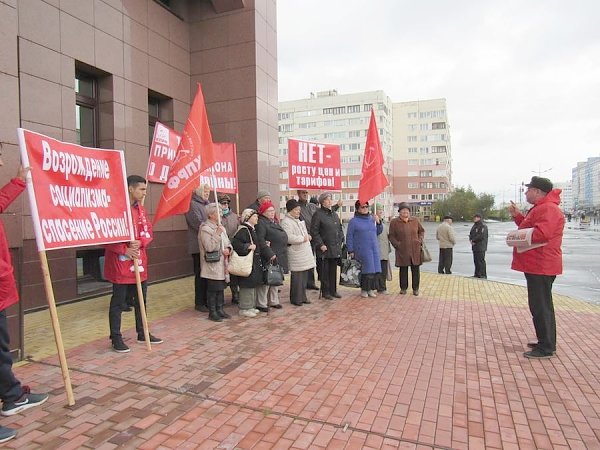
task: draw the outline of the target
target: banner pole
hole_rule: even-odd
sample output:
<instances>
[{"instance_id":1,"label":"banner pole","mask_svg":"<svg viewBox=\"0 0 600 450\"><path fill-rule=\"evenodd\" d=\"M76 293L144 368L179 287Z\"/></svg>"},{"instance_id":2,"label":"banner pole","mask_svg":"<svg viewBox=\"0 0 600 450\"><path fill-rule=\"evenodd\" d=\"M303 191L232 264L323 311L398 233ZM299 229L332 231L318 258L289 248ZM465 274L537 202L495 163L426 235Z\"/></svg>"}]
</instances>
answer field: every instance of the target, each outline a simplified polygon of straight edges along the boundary
<instances>
[{"instance_id":1,"label":"banner pole","mask_svg":"<svg viewBox=\"0 0 600 450\"><path fill-rule=\"evenodd\" d=\"M145 307L145 300L141 284L141 279L137 257L133 259L134 265L134 269L136 280L138 299L140 309L140 313L142 320L144 339L146 344L146 348L149 352L152 350L150 342L149 334L148 325Z\"/></svg>"},{"instance_id":2,"label":"banner pole","mask_svg":"<svg viewBox=\"0 0 600 450\"><path fill-rule=\"evenodd\" d=\"M62 375L67 397L68 405L72 407L75 403L75 400L70 379L64 348L57 311L47 259L46 252L42 250L39 254L45 289L56 343L61 369Z\"/></svg>"}]
</instances>

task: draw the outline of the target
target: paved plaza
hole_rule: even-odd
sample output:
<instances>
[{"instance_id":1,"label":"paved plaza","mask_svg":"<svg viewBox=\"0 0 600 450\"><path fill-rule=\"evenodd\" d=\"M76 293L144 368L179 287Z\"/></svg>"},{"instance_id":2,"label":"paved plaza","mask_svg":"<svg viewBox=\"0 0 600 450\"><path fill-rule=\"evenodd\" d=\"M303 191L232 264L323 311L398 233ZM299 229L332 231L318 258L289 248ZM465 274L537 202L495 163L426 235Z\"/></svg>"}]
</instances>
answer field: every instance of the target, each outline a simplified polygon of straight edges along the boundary
<instances>
[{"instance_id":1,"label":"paved plaza","mask_svg":"<svg viewBox=\"0 0 600 450\"><path fill-rule=\"evenodd\" d=\"M557 357L547 360L528 360L521 355L534 334L523 286L451 275L422 274L421 296L400 295L395 271L389 295L363 299L357 289L341 288L342 300L319 300L317 292L311 292L312 305L290 306L285 285L282 292L283 308L253 319L239 317L234 306L225 308L234 318L217 324L193 309L193 278L187 278L149 286L151 332L166 341L148 351L134 340L133 313L124 313L125 341L133 351L121 355L111 351L108 336L108 296L58 307L76 401L72 408L67 403L47 310L25 316L27 362L18 364L15 373L35 390L51 392L50 400L42 406L2 420L3 425L19 429L19 437L5 444L7 448L30 449L176 449L368 449L395 448L600 449L600 306L562 296L555 295L558 329Z\"/></svg>"}]
</instances>

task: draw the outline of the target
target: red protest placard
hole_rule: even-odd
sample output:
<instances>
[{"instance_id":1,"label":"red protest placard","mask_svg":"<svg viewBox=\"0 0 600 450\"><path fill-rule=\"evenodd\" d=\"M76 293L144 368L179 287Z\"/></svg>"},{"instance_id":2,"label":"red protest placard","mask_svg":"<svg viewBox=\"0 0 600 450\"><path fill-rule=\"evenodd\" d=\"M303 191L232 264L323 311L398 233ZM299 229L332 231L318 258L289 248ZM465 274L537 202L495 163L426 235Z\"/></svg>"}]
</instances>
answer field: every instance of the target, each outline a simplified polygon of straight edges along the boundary
<instances>
[{"instance_id":1,"label":"red protest placard","mask_svg":"<svg viewBox=\"0 0 600 450\"><path fill-rule=\"evenodd\" d=\"M181 140L181 134L161 123L157 121L155 125L147 171L146 178L149 182L162 183L163 185L167 181L169 170L175 158L178 146Z\"/></svg>"},{"instance_id":2,"label":"red protest placard","mask_svg":"<svg viewBox=\"0 0 600 450\"><path fill-rule=\"evenodd\" d=\"M43 135L22 129L18 129L20 149L23 165L31 167L30 175L32 180L27 185L36 239L39 251L54 249L130 241L134 239L125 171L123 151L89 148L59 141Z\"/></svg>"},{"instance_id":3,"label":"red protest placard","mask_svg":"<svg viewBox=\"0 0 600 450\"><path fill-rule=\"evenodd\" d=\"M234 194L238 193L237 172L237 167L236 144L232 143L213 143L214 153L216 162L213 166L202 173L200 183L209 185L214 189L222 193Z\"/></svg>"},{"instance_id":4,"label":"red protest placard","mask_svg":"<svg viewBox=\"0 0 600 450\"><path fill-rule=\"evenodd\" d=\"M340 146L333 144L323 144L312 141L305 141L288 139L288 163L289 189L313 189L320 190L341 191L341 176L340 153Z\"/></svg>"}]
</instances>

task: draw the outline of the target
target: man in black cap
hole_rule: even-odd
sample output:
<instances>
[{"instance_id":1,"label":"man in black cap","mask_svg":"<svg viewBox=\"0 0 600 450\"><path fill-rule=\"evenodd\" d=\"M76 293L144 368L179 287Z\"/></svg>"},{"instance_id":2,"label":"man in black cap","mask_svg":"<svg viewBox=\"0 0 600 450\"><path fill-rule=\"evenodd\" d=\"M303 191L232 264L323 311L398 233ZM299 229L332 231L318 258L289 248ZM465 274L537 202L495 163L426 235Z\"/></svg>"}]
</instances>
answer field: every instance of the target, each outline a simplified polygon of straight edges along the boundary
<instances>
[{"instance_id":1,"label":"man in black cap","mask_svg":"<svg viewBox=\"0 0 600 450\"><path fill-rule=\"evenodd\" d=\"M474 277L478 278L487 279L486 263L485 258L485 254L487 250L488 238L488 228L483 221L481 213L476 213L473 217L473 221L474 223L470 231L470 236L469 236L472 247L475 270Z\"/></svg>"},{"instance_id":2,"label":"man in black cap","mask_svg":"<svg viewBox=\"0 0 600 450\"><path fill-rule=\"evenodd\" d=\"M532 349L524 353L525 358L542 359L553 357L556 347L556 325L552 294L552 286L556 276L562 273L562 253L561 249L564 224L564 216L559 207L561 189L553 189L553 184L549 179L533 176L525 194L527 202L533 205L525 216L512 201L508 209L519 229L533 229L531 237L531 245L524 251L513 248L513 258L511 269L524 272L527 283L528 301L538 342L531 342L526 345Z\"/></svg>"},{"instance_id":3,"label":"man in black cap","mask_svg":"<svg viewBox=\"0 0 600 450\"><path fill-rule=\"evenodd\" d=\"M453 260L453 248L456 243L455 233L451 225L453 221L452 215L445 215L442 222L438 227L436 231L436 238L439 242L439 252L438 273L443 274L451 274L451 268Z\"/></svg>"}]
</instances>

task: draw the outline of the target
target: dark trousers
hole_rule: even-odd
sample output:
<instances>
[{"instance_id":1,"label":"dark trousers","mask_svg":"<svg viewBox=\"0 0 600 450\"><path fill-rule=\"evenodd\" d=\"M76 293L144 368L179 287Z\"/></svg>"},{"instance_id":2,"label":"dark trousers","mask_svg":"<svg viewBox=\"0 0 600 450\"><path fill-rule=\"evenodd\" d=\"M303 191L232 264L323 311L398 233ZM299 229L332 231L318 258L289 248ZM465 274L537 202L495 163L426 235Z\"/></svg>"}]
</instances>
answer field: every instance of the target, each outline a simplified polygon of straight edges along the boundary
<instances>
[{"instance_id":1,"label":"dark trousers","mask_svg":"<svg viewBox=\"0 0 600 450\"><path fill-rule=\"evenodd\" d=\"M444 273L451 274L451 268L453 260L453 248L439 248L439 252L438 273L442 274Z\"/></svg>"},{"instance_id":2,"label":"dark trousers","mask_svg":"<svg viewBox=\"0 0 600 450\"><path fill-rule=\"evenodd\" d=\"M321 289L322 295L332 295L337 293L337 259L333 258L319 258L318 262L320 266L320 271Z\"/></svg>"},{"instance_id":3,"label":"dark trousers","mask_svg":"<svg viewBox=\"0 0 600 450\"><path fill-rule=\"evenodd\" d=\"M389 261L387 260L380 260L381 268L382 271L376 275L377 279L377 281L376 288L378 292L383 292L387 290L387 279L388 265Z\"/></svg>"},{"instance_id":4,"label":"dark trousers","mask_svg":"<svg viewBox=\"0 0 600 450\"><path fill-rule=\"evenodd\" d=\"M134 298L134 303L135 325L138 336L143 336L143 326L139 304L136 284L112 284L113 290L109 308L110 339L122 338L121 329L121 317L122 311L126 304L128 298ZM147 281L141 283L145 306L147 303Z\"/></svg>"},{"instance_id":5,"label":"dark trousers","mask_svg":"<svg viewBox=\"0 0 600 450\"><path fill-rule=\"evenodd\" d=\"M408 290L408 268L411 267L412 283L412 288L414 291L419 290L420 280L420 266L416 265L409 266L400 266L399 270L400 278L400 286L401 290Z\"/></svg>"},{"instance_id":6,"label":"dark trousers","mask_svg":"<svg viewBox=\"0 0 600 450\"><path fill-rule=\"evenodd\" d=\"M302 271L291 271L290 292L290 303L297 305L299 305L307 301L306 293L306 289L309 273L313 271L313 269Z\"/></svg>"},{"instance_id":7,"label":"dark trousers","mask_svg":"<svg viewBox=\"0 0 600 450\"><path fill-rule=\"evenodd\" d=\"M485 259L485 251L473 251L473 258L475 267L475 271L474 276L480 278L487 278L486 264Z\"/></svg>"},{"instance_id":8,"label":"dark trousers","mask_svg":"<svg viewBox=\"0 0 600 450\"><path fill-rule=\"evenodd\" d=\"M200 264L200 255L201 254L197 253L192 254L194 274L195 276L194 280L195 296L195 307L197 308L202 306L207 307L207 286L206 279L201 278L200 273L201 269Z\"/></svg>"},{"instance_id":9,"label":"dark trousers","mask_svg":"<svg viewBox=\"0 0 600 450\"><path fill-rule=\"evenodd\" d=\"M365 274L361 273L360 278L360 286L362 291L369 291L374 290L377 288L378 282L378 278L377 278L379 274Z\"/></svg>"},{"instance_id":10,"label":"dark trousers","mask_svg":"<svg viewBox=\"0 0 600 450\"><path fill-rule=\"evenodd\" d=\"M0 398L4 403L13 402L20 398L23 393L20 381L15 376L12 370L13 359L10 350L10 340L6 315L6 310L2 310L0 313Z\"/></svg>"},{"instance_id":11,"label":"dark trousers","mask_svg":"<svg viewBox=\"0 0 600 450\"><path fill-rule=\"evenodd\" d=\"M552 293L552 286L556 277L548 275L539 275L524 273L527 282L528 300L530 311L533 318L533 322L538 342L538 348L543 351L548 353L556 351L556 324Z\"/></svg>"}]
</instances>

